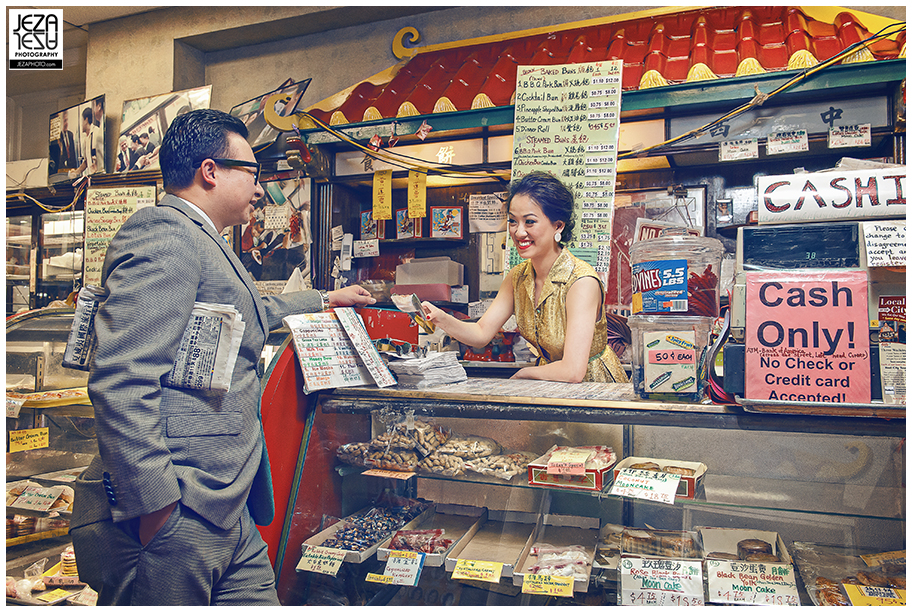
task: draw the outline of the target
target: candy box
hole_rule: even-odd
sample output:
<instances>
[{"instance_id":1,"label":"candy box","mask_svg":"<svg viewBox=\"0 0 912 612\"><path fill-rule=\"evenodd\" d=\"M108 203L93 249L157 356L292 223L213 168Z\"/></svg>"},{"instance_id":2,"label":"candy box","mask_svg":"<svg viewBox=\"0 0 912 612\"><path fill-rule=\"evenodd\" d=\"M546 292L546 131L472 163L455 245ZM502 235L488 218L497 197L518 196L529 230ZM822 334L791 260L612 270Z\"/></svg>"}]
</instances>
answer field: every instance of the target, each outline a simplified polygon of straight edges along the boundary
<instances>
[{"instance_id":1,"label":"candy box","mask_svg":"<svg viewBox=\"0 0 912 612\"><path fill-rule=\"evenodd\" d=\"M518 563L518 570L513 573L513 585L521 587L527 575L544 574L558 576L573 575L573 592L587 592L599 533L599 520L595 518L560 515L542 515L532 536L529 540ZM577 566L575 571L563 571L569 566Z\"/></svg>"},{"instance_id":2,"label":"candy box","mask_svg":"<svg viewBox=\"0 0 912 612\"><path fill-rule=\"evenodd\" d=\"M486 562L493 562L502 564L501 578L511 578L523 551L529 542L538 520L538 513L489 510L487 520L478 522L446 556L445 570L452 573L461 559Z\"/></svg>"},{"instance_id":3,"label":"candy box","mask_svg":"<svg viewBox=\"0 0 912 612\"><path fill-rule=\"evenodd\" d=\"M676 497L684 499L693 499L695 495L696 490L707 470L707 466L700 462L683 461L637 457L628 457L618 462L614 467L614 478L617 478L619 471L623 469L630 468L637 464L652 463L658 465L660 471L664 471L664 468L673 467L687 468L694 471L694 475L681 475L680 482L676 493Z\"/></svg>"},{"instance_id":4,"label":"candy box","mask_svg":"<svg viewBox=\"0 0 912 612\"><path fill-rule=\"evenodd\" d=\"M431 552L425 553L424 567L438 567L443 566L447 555L465 537L487 519L487 509L470 506L450 504L437 504L434 510L425 514L420 522L412 530L438 530L442 532L440 537L453 541L446 550L439 552ZM395 536L407 530L403 529L396 532L391 540L380 547L377 552L377 559L382 562L388 559Z\"/></svg>"},{"instance_id":5,"label":"candy box","mask_svg":"<svg viewBox=\"0 0 912 612\"><path fill-rule=\"evenodd\" d=\"M617 456L610 447L602 446L560 447L555 445L540 457L528 464L528 480L530 485L554 488L561 488L600 492L611 482L611 466L615 463ZM584 464L580 465L582 458L587 457ZM549 463L552 469L549 473Z\"/></svg>"}]
</instances>

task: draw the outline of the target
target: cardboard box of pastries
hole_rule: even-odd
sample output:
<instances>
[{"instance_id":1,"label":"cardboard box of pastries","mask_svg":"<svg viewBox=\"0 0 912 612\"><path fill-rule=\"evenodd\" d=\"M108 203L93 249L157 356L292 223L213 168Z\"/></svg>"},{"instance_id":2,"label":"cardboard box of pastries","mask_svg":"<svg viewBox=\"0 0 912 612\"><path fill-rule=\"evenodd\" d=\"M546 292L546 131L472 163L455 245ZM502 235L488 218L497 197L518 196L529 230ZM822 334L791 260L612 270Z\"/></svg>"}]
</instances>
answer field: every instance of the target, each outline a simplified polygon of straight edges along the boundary
<instances>
[{"instance_id":1,"label":"cardboard box of pastries","mask_svg":"<svg viewBox=\"0 0 912 612\"><path fill-rule=\"evenodd\" d=\"M616 462L617 456L610 447L604 446L563 447L554 445L543 455L528 464L528 480L530 485L548 487L600 492L611 482L611 467ZM591 452L589 459L585 463L583 474L553 474L548 472L549 461L553 453L562 450L587 450Z\"/></svg>"},{"instance_id":2,"label":"cardboard box of pastries","mask_svg":"<svg viewBox=\"0 0 912 612\"><path fill-rule=\"evenodd\" d=\"M618 462L614 467L614 478L616 479L621 469L640 469L654 471L663 471L673 473L677 473L681 475L679 486L675 496L684 499L693 499L698 485L707 471L707 466L700 462L685 461L639 457L628 457Z\"/></svg>"},{"instance_id":3,"label":"cardboard box of pastries","mask_svg":"<svg viewBox=\"0 0 912 612\"><path fill-rule=\"evenodd\" d=\"M621 537L621 556L654 557L688 559L702 559L703 556L697 533L690 531L642 529L636 528L625 528Z\"/></svg>"},{"instance_id":4,"label":"cardboard box of pastries","mask_svg":"<svg viewBox=\"0 0 912 612\"><path fill-rule=\"evenodd\" d=\"M791 565L792 559L785 544L777 532L747 529L738 529L715 527L696 527L706 559L715 559L733 561L759 562L777 565Z\"/></svg>"}]
</instances>

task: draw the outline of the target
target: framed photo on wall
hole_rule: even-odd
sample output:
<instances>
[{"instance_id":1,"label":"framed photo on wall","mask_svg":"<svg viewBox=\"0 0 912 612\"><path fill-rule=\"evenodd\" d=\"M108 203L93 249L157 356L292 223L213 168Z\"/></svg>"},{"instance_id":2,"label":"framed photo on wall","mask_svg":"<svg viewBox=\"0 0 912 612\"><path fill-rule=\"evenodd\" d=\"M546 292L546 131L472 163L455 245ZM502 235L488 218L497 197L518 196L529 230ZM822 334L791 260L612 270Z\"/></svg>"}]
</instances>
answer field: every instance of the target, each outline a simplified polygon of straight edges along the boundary
<instances>
[{"instance_id":1,"label":"framed photo on wall","mask_svg":"<svg viewBox=\"0 0 912 612\"><path fill-rule=\"evenodd\" d=\"M422 237L422 231L421 218L408 218L408 208L396 209L396 238L400 239Z\"/></svg>"},{"instance_id":2,"label":"framed photo on wall","mask_svg":"<svg viewBox=\"0 0 912 612\"><path fill-rule=\"evenodd\" d=\"M202 87L124 101L121 128L113 167L115 172L122 172L159 169L158 152L164 133L176 117L192 110L208 109L210 105L212 85Z\"/></svg>"},{"instance_id":3,"label":"framed photo on wall","mask_svg":"<svg viewBox=\"0 0 912 612\"><path fill-rule=\"evenodd\" d=\"M275 142L280 132L268 124L264 116L265 104L270 96L280 93L284 96L275 104L277 115L284 117L293 114L311 81L309 78L295 83L290 78L278 88L233 107L229 112L232 116L236 116L244 122L248 129L248 141L255 152Z\"/></svg>"},{"instance_id":4,"label":"framed photo on wall","mask_svg":"<svg viewBox=\"0 0 912 612\"><path fill-rule=\"evenodd\" d=\"M49 120L49 150L48 179L49 185L93 174L101 174L106 172L105 153L105 96L101 95L95 98L52 114Z\"/></svg>"},{"instance_id":5,"label":"framed photo on wall","mask_svg":"<svg viewBox=\"0 0 912 612\"><path fill-rule=\"evenodd\" d=\"M430 206L430 237L435 238L456 238L460 239L464 238L463 210L463 206Z\"/></svg>"},{"instance_id":6,"label":"framed photo on wall","mask_svg":"<svg viewBox=\"0 0 912 612\"><path fill-rule=\"evenodd\" d=\"M385 239L385 220L374 220L372 210L361 211L361 240Z\"/></svg>"}]
</instances>

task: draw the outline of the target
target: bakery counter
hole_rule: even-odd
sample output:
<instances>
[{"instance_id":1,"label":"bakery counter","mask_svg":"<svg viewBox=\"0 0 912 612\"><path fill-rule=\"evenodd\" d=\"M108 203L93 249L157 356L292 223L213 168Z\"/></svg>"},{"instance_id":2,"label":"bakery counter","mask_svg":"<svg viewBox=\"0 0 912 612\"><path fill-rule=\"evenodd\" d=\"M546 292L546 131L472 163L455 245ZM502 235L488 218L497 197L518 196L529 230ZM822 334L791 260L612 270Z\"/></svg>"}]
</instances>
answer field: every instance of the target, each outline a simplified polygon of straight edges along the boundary
<instances>
[{"instance_id":1,"label":"bakery counter","mask_svg":"<svg viewBox=\"0 0 912 612\"><path fill-rule=\"evenodd\" d=\"M693 404L638 400L629 384L605 383L568 383L473 377L462 383L454 383L423 389L378 388L374 386L343 388L320 394L319 405L323 413L368 414L382 405L388 409L401 411L414 410L415 414L452 417L518 420L540 420L628 425L641 425L765 432L788 432L872 436L904 436L905 418L888 419L868 416L834 416L823 414L788 414L752 413L737 405Z\"/></svg>"}]
</instances>

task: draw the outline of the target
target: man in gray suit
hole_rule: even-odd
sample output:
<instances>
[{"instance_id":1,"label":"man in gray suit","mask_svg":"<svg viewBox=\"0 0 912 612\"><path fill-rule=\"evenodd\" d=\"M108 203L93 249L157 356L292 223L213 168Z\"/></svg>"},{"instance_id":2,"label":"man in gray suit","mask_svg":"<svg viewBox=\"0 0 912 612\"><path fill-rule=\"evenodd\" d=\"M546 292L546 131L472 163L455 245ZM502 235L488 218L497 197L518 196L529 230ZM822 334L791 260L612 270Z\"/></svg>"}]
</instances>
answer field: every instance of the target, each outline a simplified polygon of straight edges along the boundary
<instances>
[{"instance_id":1,"label":"man in gray suit","mask_svg":"<svg viewBox=\"0 0 912 612\"><path fill-rule=\"evenodd\" d=\"M374 303L365 289L355 286L332 292L307 291L261 298L244 267L220 234L225 228L247 221L255 203L264 193L258 182L259 169L242 122L220 111L200 109L176 118L166 133L161 150L161 165L166 195L157 206L138 210L121 228L107 250L102 276L107 295L95 318L98 343L89 378L89 392L95 411L99 454L76 483L71 529L80 577L99 592L98 604L141 605L278 605L273 572L264 542L254 524L270 524L274 514L271 481L260 416L261 387L257 364L269 330L281 326L284 315L317 311L328 306L347 306ZM168 377L193 306L196 301L235 305L246 325L228 392L218 393L169 386Z\"/></svg>"}]
</instances>

